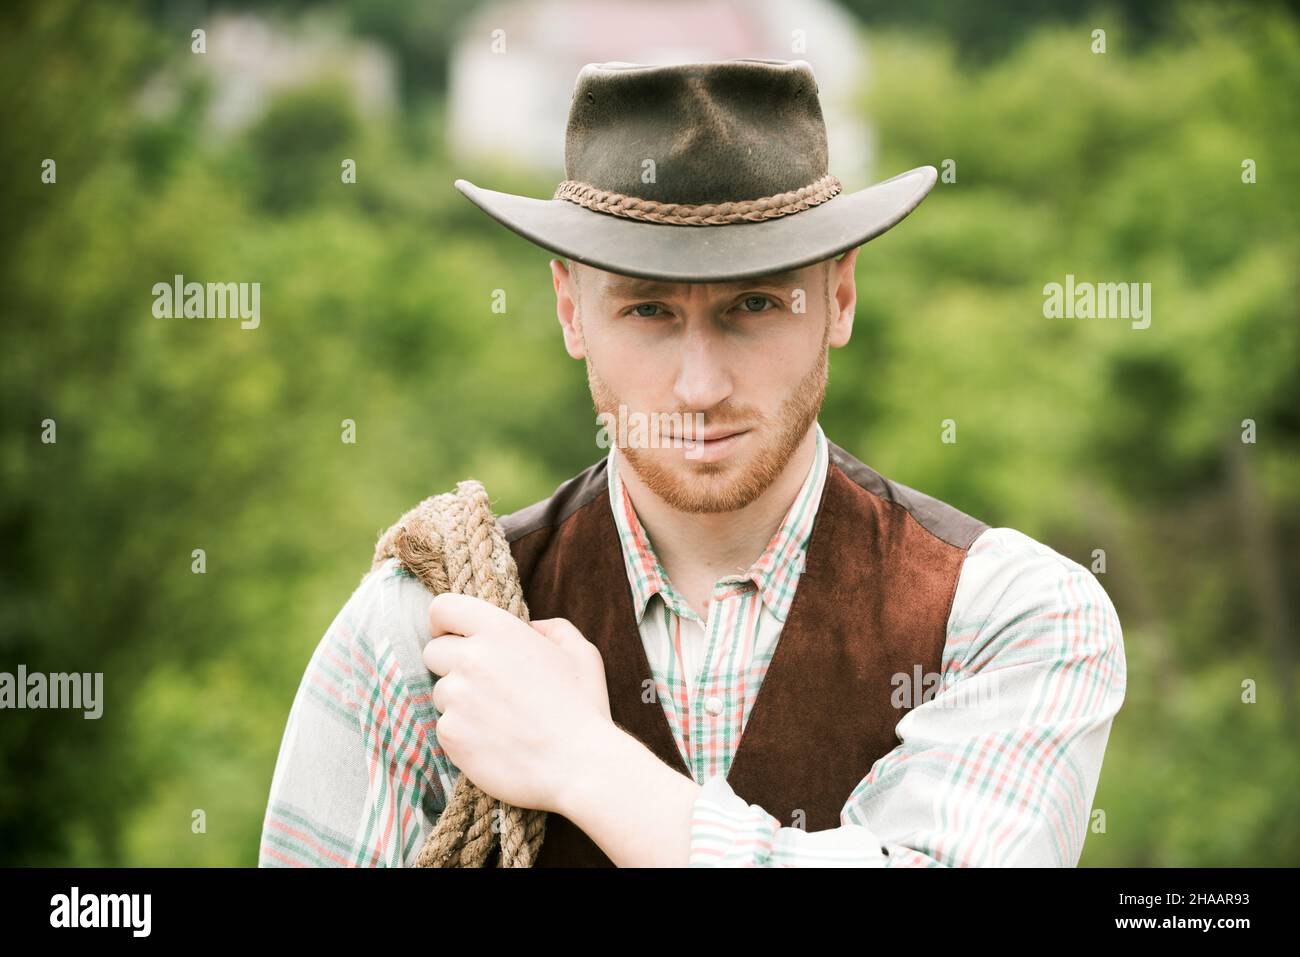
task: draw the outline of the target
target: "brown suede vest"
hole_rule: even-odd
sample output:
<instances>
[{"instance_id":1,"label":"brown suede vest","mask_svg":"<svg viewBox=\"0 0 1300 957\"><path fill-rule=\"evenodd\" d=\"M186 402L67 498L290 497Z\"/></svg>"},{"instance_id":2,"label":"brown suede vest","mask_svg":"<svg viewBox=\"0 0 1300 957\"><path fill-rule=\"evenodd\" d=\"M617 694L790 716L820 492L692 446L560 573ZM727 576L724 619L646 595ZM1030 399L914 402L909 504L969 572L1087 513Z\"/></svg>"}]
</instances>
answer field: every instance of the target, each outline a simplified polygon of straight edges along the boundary
<instances>
[{"instance_id":1,"label":"brown suede vest","mask_svg":"<svg viewBox=\"0 0 1300 957\"><path fill-rule=\"evenodd\" d=\"M807 814L802 824L809 831L838 827L841 808L875 762L899 744L894 727L910 709L894 707L895 676L939 673L950 610L967 549L987 525L940 501L886 479L831 442L828 473L793 602L726 779L737 795L792 826L797 809ZM676 771L689 776L660 701L644 693L653 676L633 612L632 596L608 494L606 458L559 486L552 497L500 518L521 576L531 618L566 617L602 652L613 719ZM613 866L609 858L572 821L552 812L537 866Z\"/></svg>"}]
</instances>

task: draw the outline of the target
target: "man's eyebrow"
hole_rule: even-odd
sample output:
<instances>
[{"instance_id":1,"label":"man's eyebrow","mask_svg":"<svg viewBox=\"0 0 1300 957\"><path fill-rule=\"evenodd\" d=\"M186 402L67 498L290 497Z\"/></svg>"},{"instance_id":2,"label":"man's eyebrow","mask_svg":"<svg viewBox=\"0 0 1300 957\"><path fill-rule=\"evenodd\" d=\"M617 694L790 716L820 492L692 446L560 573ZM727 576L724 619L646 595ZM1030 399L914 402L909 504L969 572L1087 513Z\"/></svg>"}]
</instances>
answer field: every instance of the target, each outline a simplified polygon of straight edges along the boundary
<instances>
[{"instance_id":1,"label":"man's eyebrow","mask_svg":"<svg viewBox=\"0 0 1300 957\"><path fill-rule=\"evenodd\" d=\"M608 281L604 290L608 295L638 297L636 296L670 295L677 291L679 284L629 277L619 277ZM759 287L775 287L786 288L793 285L805 277L803 267L748 279L724 282L710 283L731 290Z\"/></svg>"}]
</instances>

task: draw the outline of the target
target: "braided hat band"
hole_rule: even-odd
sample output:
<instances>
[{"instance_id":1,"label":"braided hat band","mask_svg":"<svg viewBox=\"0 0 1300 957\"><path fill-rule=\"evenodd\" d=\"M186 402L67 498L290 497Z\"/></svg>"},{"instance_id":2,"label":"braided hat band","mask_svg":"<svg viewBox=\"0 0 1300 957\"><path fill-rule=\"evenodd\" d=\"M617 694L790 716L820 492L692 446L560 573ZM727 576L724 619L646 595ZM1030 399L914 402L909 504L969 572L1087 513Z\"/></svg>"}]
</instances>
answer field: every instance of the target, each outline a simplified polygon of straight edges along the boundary
<instances>
[{"instance_id":1,"label":"braided hat band","mask_svg":"<svg viewBox=\"0 0 1300 957\"><path fill-rule=\"evenodd\" d=\"M650 222L670 225L705 226L760 221L793 214L830 200L842 190L842 184L834 175L828 174L810 184L795 190L755 199L708 204L683 204L650 200L602 189L591 184L573 180L565 180L558 185L552 198L567 200L597 212Z\"/></svg>"}]
</instances>

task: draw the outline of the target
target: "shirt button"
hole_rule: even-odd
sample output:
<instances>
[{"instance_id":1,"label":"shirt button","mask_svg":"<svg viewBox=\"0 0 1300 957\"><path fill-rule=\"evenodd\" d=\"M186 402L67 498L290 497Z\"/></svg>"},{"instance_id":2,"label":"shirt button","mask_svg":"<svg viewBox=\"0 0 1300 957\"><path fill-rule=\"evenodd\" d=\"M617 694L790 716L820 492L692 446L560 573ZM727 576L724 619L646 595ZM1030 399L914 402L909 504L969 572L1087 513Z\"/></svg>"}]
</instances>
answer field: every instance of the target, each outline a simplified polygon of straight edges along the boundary
<instances>
[{"instance_id":1,"label":"shirt button","mask_svg":"<svg viewBox=\"0 0 1300 957\"><path fill-rule=\"evenodd\" d=\"M721 714L723 709L723 704L721 698L716 696L709 696L704 703L705 711L712 716L717 716Z\"/></svg>"}]
</instances>

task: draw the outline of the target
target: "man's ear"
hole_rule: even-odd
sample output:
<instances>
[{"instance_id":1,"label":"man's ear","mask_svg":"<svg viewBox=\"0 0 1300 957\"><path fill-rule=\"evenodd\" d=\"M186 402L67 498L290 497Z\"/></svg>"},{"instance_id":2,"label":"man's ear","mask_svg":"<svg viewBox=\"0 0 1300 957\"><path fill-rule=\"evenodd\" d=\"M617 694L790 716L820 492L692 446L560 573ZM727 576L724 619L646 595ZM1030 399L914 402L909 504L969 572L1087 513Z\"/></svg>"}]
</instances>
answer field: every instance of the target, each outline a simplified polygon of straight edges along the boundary
<instances>
[{"instance_id":1,"label":"man's ear","mask_svg":"<svg viewBox=\"0 0 1300 957\"><path fill-rule=\"evenodd\" d=\"M828 345L834 348L845 346L851 337L856 301L855 263L861 247L854 247L838 258L830 261L828 274L830 311Z\"/></svg>"},{"instance_id":2,"label":"man's ear","mask_svg":"<svg viewBox=\"0 0 1300 957\"><path fill-rule=\"evenodd\" d=\"M562 328L566 350L573 359L581 359L586 356L580 326L581 319L578 301L579 295L576 283L576 275L570 266L568 269L559 257L550 261L556 298L557 317Z\"/></svg>"}]
</instances>

